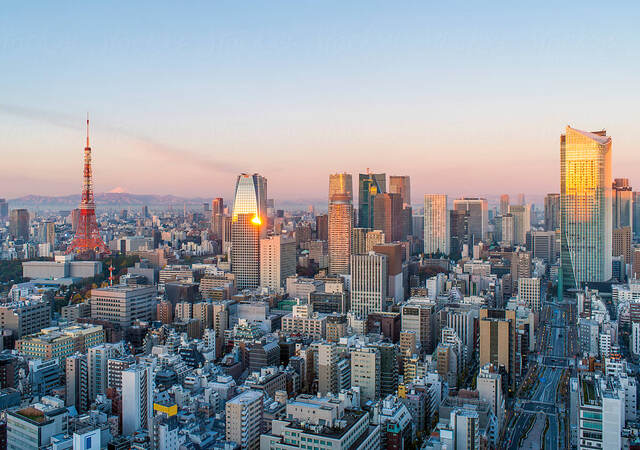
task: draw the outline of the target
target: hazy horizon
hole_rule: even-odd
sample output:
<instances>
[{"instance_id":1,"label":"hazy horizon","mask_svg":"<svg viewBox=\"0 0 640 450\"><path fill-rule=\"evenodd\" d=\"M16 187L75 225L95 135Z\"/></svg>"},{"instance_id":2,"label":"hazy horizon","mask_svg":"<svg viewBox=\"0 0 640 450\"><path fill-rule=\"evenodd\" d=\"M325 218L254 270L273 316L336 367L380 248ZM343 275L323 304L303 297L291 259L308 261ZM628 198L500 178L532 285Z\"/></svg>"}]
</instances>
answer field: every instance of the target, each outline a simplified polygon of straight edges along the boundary
<instances>
[{"instance_id":1,"label":"hazy horizon","mask_svg":"<svg viewBox=\"0 0 640 450\"><path fill-rule=\"evenodd\" d=\"M244 9L231 2L168 5L155 2L117 5L34 2L6 4L0 23L3 56L0 83L7 88L0 101L0 147L4 169L0 182L0 197L14 198L26 195L67 195L80 193L85 113L90 112L95 192L106 192L118 187L127 192L229 198L239 172L258 172L269 179L269 196L280 200L326 197L329 173L371 171L411 176L412 194L439 193L487 196L510 192L545 194L559 190L559 137L567 124L586 131L605 128L613 140L613 176L630 178L631 186L640 186L640 129L636 124L639 37L635 28L640 8L614 4L604 9L578 3L551 7L502 4L398 4L358 2L255 3ZM597 20L598 28L582 25Z\"/></svg>"}]
</instances>

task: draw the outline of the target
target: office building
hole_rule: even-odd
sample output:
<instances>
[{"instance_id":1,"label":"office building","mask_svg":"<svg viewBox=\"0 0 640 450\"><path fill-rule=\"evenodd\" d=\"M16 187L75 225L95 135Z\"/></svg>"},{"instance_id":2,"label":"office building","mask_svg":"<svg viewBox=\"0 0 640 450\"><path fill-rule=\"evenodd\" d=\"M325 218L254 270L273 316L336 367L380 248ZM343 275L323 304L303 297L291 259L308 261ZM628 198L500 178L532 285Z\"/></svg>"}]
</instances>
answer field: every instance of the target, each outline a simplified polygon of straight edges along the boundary
<instances>
[{"instance_id":1,"label":"office building","mask_svg":"<svg viewBox=\"0 0 640 450\"><path fill-rule=\"evenodd\" d=\"M507 194L502 194L500 197L499 214L502 215L508 213L508 209L510 202L509 195Z\"/></svg>"},{"instance_id":2,"label":"office building","mask_svg":"<svg viewBox=\"0 0 640 450\"><path fill-rule=\"evenodd\" d=\"M403 207L411 206L411 195L410 176L389 176L389 193L399 194L402 200Z\"/></svg>"},{"instance_id":3,"label":"office building","mask_svg":"<svg viewBox=\"0 0 640 450\"><path fill-rule=\"evenodd\" d=\"M351 312L358 317L365 318L371 312L376 312L385 310L385 305L388 289L387 256L371 252L366 255L351 255L351 262L352 289L351 294Z\"/></svg>"},{"instance_id":4,"label":"office building","mask_svg":"<svg viewBox=\"0 0 640 450\"><path fill-rule=\"evenodd\" d=\"M318 393L322 395L326 395L329 393L337 395L339 391L338 376L338 368L339 354L337 346L333 343L320 343L318 346Z\"/></svg>"},{"instance_id":5,"label":"office building","mask_svg":"<svg viewBox=\"0 0 640 450\"><path fill-rule=\"evenodd\" d=\"M480 334L480 348L479 361L480 367L490 364L498 368L503 366L509 377L509 385L513 387L515 384L516 333L516 312L513 310L503 310L482 308L479 312Z\"/></svg>"},{"instance_id":6,"label":"office building","mask_svg":"<svg viewBox=\"0 0 640 450\"><path fill-rule=\"evenodd\" d=\"M88 390L89 402L94 401L97 396L106 394L108 378L108 360L116 357L122 354L123 350L122 345L106 343L101 345L90 348L87 353L88 379Z\"/></svg>"},{"instance_id":7,"label":"office building","mask_svg":"<svg viewBox=\"0 0 640 450\"><path fill-rule=\"evenodd\" d=\"M68 432L68 424L69 414L66 408L60 407L52 407L42 404L38 404L20 409L12 410L7 411L6 428L7 450L37 450L49 448L52 443L53 436Z\"/></svg>"},{"instance_id":8,"label":"office building","mask_svg":"<svg viewBox=\"0 0 640 450\"><path fill-rule=\"evenodd\" d=\"M306 449L340 450L359 449L402 448L402 443L397 447L381 447L381 424L370 424L370 417L368 412L359 409L359 405L354 405L352 395L342 399L312 396L303 394L288 402L282 418L273 421L270 433L260 436L260 449L265 450L289 449L287 450Z\"/></svg>"},{"instance_id":9,"label":"office building","mask_svg":"<svg viewBox=\"0 0 640 450\"><path fill-rule=\"evenodd\" d=\"M329 237L328 245L329 259L329 275L348 274L351 254L351 245L353 222L353 211L352 200L350 196L346 194L336 194L330 199L329 206Z\"/></svg>"},{"instance_id":10,"label":"office building","mask_svg":"<svg viewBox=\"0 0 640 450\"><path fill-rule=\"evenodd\" d=\"M231 237L232 237L231 262L232 271L236 277L236 284L238 289L257 288L260 282L260 270L259 253L260 238L266 237L267 213L266 208L267 186L267 179L257 174L240 174L237 179L234 200Z\"/></svg>"},{"instance_id":11,"label":"office building","mask_svg":"<svg viewBox=\"0 0 640 450\"><path fill-rule=\"evenodd\" d=\"M40 297L31 297L31 298L5 303L0 305L0 327L12 331L17 338L39 332L41 329L49 327L51 322L51 307L49 302Z\"/></svg>"},{"instance_id":12,"label":"office building","mask_svg":"<svg viewBox=\"0 0 640 450\"><path fill-rule=\"evenodd\" d=\"M509 205L509 212L513 217L514 238L513 241L515 245L525 245L526 241L526 236L531 228L531 205Z\"/></svg>"},{"instance_id":13,"label":"office building","mask_svg":"<svg viewBox=\"0 0 640 450\"><path fill-rule=\"evenodd\" d=\"M633 202L632 206L633 214L633 227L632 227L634 235L636 239L640 238L640 192L633 192L632 196Z\"/></svg>"},{"instance_id":14,"label":"office building","mask_svg":"<svg viewBox=\"0 0 640 450\"><path fill-rule=\"evenodd\" d=\"M260 447L260 436L263 430L263 394L255 390L248 390L233 398L227 402L225 406L226 432L226 440L237 444L244 449L254 450Z\"/></svg>"},{"instance_id":15,"label":"office building","mask_svg":"<svg viewBox=\"0 0 640 450\"><path fill-rule=\"evenodd\" d=\"M545 196L544 205L544 223L546 231L554 231L560 228L560 194L556 193L550 193Z\"/></svg>"},{"instance_id":16,"label":"office building","mask_svg":"<svg viewBox=\"0 0 640 450\"><path fill-rule=\"evenodd\" d=\"M28 210L24 209L15 209L11 210L10 217L9 233L11 237L25 241L29 240L30 216Z\"/></svg>"},{"instance_id":17,"label":"office building","mask_svg":"<svg viewBox=\"0 0 640 450\"><path fill-rule=\"evenodd\" d=\"M89 398L88 387L89 381L87 355L78 353L66 358L65 365L65 390L66 396L65 401L65 405L69 407L74 406L78 412L83 413L89 409Z\"/></svg>"},{"instance_id":18,"label":"office building","mask_svg":"<svg viewBox=\"0 0 640 450\"><path fill-rule=\"evenodd\" d=\"M469 213L465 210L452 210L448 212L450 217L449 223L450 231L450 254L456 256L461 254L464 245L469 243Z\"/></svg>"},{"instance_id":19,"label":"office building","mask_svg":"<svg viewBox=\"0 0 640 450\"><path fill-rule=\"evenodd\" d=\"M488 204L486 199L480 198L464 198L454 200L453 210L464 211L468 213L468 234L470 239L476 244L484 239L488 230Z\"/></svg>"},{"instance_id":20,"label":"office building","mask_svg":"<svg viewBox=\"0 0 640 450\"><path fill-rule=\"evenodd\" d=\"M359 174L359 185L358 226L362 228L374 228L374 202L375 198L378 194L386 192L386 174L378 174L368 173L366 174Z\"/></svg>"},{"instance_id":21,"label":"office building","mask_svg":"<svg viewBox=\"0 0 640 450\"><path fill-rule=\"evenodd\" d=\"M405 293L403 275L403 257L405 249L403 247L401 243L390 243L388 244L380 244L374 245L372 250L377 254L386 256L387 266L387 274L388 278L387 285L387 297L394 300L397 304L405 300Z\"/></svg>"},{"instance_id":22,"label":"office building","mask_svg":"<svg viewBox=\"0 0 640 450\"><path fill-rule=\"evenodd\" d=\"M373 228L376 230L381 230L385 236L386 242L393 242L401 240L402 236L403 217L402 212L402 200L400 194L384 193L378 193L373 200Z\"/></svg>"},{"instance_id":23,"label":"office building","mask_svg":"<svg viewBox=\"0 0 640 450\"><path fill-rule=\"evenodd\" d=\"M402 333L406 333L410 332L415 333L416 340L424 352L428 353L432 353L434 349L434 338L432 328L432 314L434 313L435 303L426 298L411 298L407 303L401 306L401 327Z\"/></svg>"},{"instance_id":24,"label":"office building","mask_svg":"<svg viewBox=\"0 0 640 450\"><path fill-rule=\"evenodd\" d=\"M497 218L496 222L499 226L500 233L499 240L501 247L509 247L513 246L516 242L516 238L515 234L516 230L515 225L515 218L513 214L507 213Z\"/></svg>"},{"instance_id":25,"label":"office building","mask_svg":"<svg viewBox=\"0 0 640 450\"><path fill-rule=\"evenodd\" d=\"M346 195L353 199L353 186L352 175L347 173L338 173L334 174L330 174L329 181L329 187L328 198L330 199L337 194Z\"/></svg>"},{"instance_id":26,"label":"office building","mask_svg":"<svg viewBox=\"0 0 640 450\"><path fill-rule=\"evenodd\" d=\"M153 397L154 385L152 368L150 366L134 365L122 371L122 431L123 435L130 435L141 429L151 431L153 412Z\"/></svg>"},{"instance_id":27,"label":"office building","mask_svg":"<svg viewBox=\"0 0 640 450\"><path fill-rule=\"evenodd\" d=\"M541 280L538 278L528 278L522 277L518 279L518 296L519 300L525 303L529 309L530 309L534 312L539 312L541 309Z\"/></svg>"},{"instance_id":28,"label":"office building","mask_svg":"<svg viewBox=\"0 0 640 450\"><path fill-rule=\"evenodd\" d=\"M328 241L328 214L316 215L316 234L317 240L322 241Z\"/></svg>"},{"instance_id":29,"label":"office building","mask_svg":"<svg viewBox=\"0 0 640 450\"><path fill-rule=\"evenodd\" d=\"M500 430L503 422L505 408L505 401L503 393L502 380L501 376L492 365L486 365L481 367L476 380L477 389L479 395L479 399L488 403L492 412L498 419L498 427Z\"/></svg>"},{"instance_id":30,"label":"office building","mask_svg":"<svg viewBox=\"0 0 640 450\"><path fill-rule=\"evenodd\" d=\"M282 235L275 235L260 240L260 286L269 288L276 291L281 290L287 277L292 276L296 274L296 239Z\"/></svg>"},{"instance_id":31,"label":"office building","mask_svg":"<svg viewBox=\"0 0 640 450\"><path fill-rule=\"evenodd\" d=\"M381 394L381 358L379 349L374 347L365 347L361 348L357 348L351 352L351 385L360 387L360 398L361 404L379 399Z\"/></svg>"},{"instance_id":32,"label":"office building","mask_svg":"<svg viewBox=\"0 0 640 450\"><path fill-rule=\"evenodd\" d=\"M26 335L16 341L16 349L18 353L29 358L46 360L57 359L64 363L64 359L75 352L85 352L90 348L104 343L104 331L101 325L80 324L66 327L67 328L52 327L44 328L37 333Z\"/></svg>"},{"instance_id":33,"label":"office building","mask_svg":"<svg viewBox=\"0 0 640 450\"><path fill-rule=\"evenodd\" d=\"M213 238L221 240L223 238L224 214L224 203L223 198L213 198L211 205L211 226L210 228Z\"/></svg>"},{"instance_id":34,"label":"office building","mask_svg":"<svg viewBox=\"0 0 640 450\"><path fill-rule=\"evenodd\" d=\"M612 234L612 256L616 257L623 256L626 264L632 263L633 259L632 229L629 227L623 227L621 228L614 228Z\"/></svg>"},{"instance_id":35,"label":"office building","mask_svg":"<svg viewBox=\"0 0 640 450\"><path fill-rule=\"evenodd\" d=\"M607 136L605 130L592 133L578 130L567 126L565 134L561 136L561 256L563 289L580 288L584 282L605 281L611 279L612 263L611 146L611 138Z\"/></svg>"},{"instance_id":36,"label":"office building","mask_svg":"<svg viewBox=\"0 0 640 450\"><path fill-rule=\"evenodd\" d=\"M424 254L431 254L440 253L448 256L450 252L450 242L449 213L447 207L447 196L442 194L424 194Z\"/></svg>"},{"instance_id":37,"label":"office building","mask_svg":"<svg viewBox=\"0 0 640 450\"><path fill-rule=\"evenodd\" d=\"M5 198L0 198L0 219L6 220L9 216L8 203Z\"/></svg>"},{"instance_id":38,"label":"office building","mask_svg":"<svg viewBox=\"0 0 640 450\"><path fill-rule=\"evenodd\" d=\"M557 258L556 239L556 231L532 231L528 234L527 241L527 248L531 254L532 259L540 259L547 263L554 264Z\"/></svg>"},{"instance_id":39,"label":"office building","mask_svg":"<svg viewBox=\"0 0 640 450\"><path fill-rule=\"evenodd\" d=\"M125 328L133 325L135 321L150 321L152 317L152 308L153 300L156 294L156 288L153 286L139 286L116 285L108 287L92 289L90 302L91 306L91 317L94 319L103 320L118 324Z\"/></svg>"},{"instance_id":40,"label":"office building","mask_svg":"<svg viewBox=\"0 0 640 450\"><path fill-rule=\"evenodd\" d=\"M612 228L615 229L627 227L633 228L633 194L632 189L627 178L615 178L612 184Z\"/></svg>"}]
</instances>

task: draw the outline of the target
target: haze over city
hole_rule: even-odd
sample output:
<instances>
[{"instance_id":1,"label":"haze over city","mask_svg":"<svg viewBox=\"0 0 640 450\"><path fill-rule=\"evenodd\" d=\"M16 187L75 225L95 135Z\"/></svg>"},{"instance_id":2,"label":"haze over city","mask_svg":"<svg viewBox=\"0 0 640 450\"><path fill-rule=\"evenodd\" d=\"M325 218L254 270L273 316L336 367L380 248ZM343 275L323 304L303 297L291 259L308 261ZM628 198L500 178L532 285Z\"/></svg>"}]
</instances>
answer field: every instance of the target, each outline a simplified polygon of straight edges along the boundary
<instances>
[{"instance_id":1,"label":"haze over city","mask_svg":"<svg viewBox=\"0 0 640 450\"><path fill-rule=\"evenodd\" d=\"M637 86L638 61L637 6L610 5L606 8L568 2L552 7L545 5L404 3L402 7L386 2L254 2L241 9L233 2L202 2L188 7L152 2L113 5L33 2L5 4L0 19L0 87L0 148L4 170L0 182L0 192L9 199L29 194L62 195L78 193L86 111L91 112L95 191L231 197L237 172L259 172L269 179L269 193L280 200L325 199L329 172L363 172L367 169L411 176L414 193L439 192L492 196L504 192L524 192L532 198L558 190L558 137L567 124L586 130L606 129L613 140L613 174L630 178L631 185L640 184L640 130L635 123L640 102Z\"/></svg>"}]
</instances>

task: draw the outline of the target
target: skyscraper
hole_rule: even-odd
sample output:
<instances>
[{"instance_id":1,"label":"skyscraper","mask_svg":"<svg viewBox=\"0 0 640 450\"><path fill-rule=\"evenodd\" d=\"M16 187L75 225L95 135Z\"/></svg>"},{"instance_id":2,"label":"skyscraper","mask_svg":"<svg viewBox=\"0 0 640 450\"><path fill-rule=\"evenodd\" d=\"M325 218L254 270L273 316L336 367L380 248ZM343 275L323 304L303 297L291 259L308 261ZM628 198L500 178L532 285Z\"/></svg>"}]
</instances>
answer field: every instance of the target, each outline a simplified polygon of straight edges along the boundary
<instances>
[{"instance_id":1,"label":"skyscraper","mask_svg":"<svg viewBox=\"0 0 640 450\"><path fill-rule=\"evenodd\" d=\"M562 280L564 288L578 288L585 282L610 280L612 272L612 229L611 172L611 138L607 136L605 131L591 132L581 131L567 126L565 134L561 136L561 250Z\"/></svg>"},{"instance_id":2,"label":"skyscraper","mask_svg":"<svg viewBox=\"0 0 640 450\"><path fill-rule=\"evenodd\" d=\"M353 222L353 208L351 195L343 193L334 194L329 200L328 239L329 265L329 273L332 275L349 273L349 263L351 252L351 245Z\"/></svg>"},{"instance_id":3,"label":"skyscraper","mask_svg":"<svg viewBox=\"0 0 640 450\"><path fill-rule=\"evenodd\" d=\"M513 387L515 386L516 332L516 314L514 310L489 309L483 308L479 312L479 324L480 338L479 345L480 349L479 356L479 362L480 368L490 363L496 367L504 366L509 378L509 384Z\"/></svg>"},{"instance_id":4,"label":"skyscraper","mask_svg":"<svg viewBox=\"0 0 640 450\"><path fill-rule=\"evenodd\" d=\"M249 175L244 173L238 176L235 190L231 236L232 244L231 255L232 271L235 275L238 289L256 288L260 281L260 270L259 253L260 238L266 236L267 213L266 213L267 179L257 174Z\"/></svg>"},{"instance_id":5,"label":"skyscraper","mask_svg":"<svg viewBox=\"0 0 640 450\"><path fill-rule=\"evenodd\" d=\"M524 245L526 242L526 237L531 228L531 209L530 205L509 205L509 212L513 217L513 243L517 245Z\"/></svg>"},{"instance_id":6,"label":"skyscraper","mask_svg":"<svg viewBox=\"0 0 640 450\"><path fill-rule=\"evenodd\" d=\"M544 215L545 220L544 222L546 231L554 231L560 227L560 194L556 193L550 193L545 196L544 205Z\"/></svg>"},{"instance_id":7,"label":"skyscraper","mask_svg":"<svg viewBox=\"0 0 640 450\"><path fill-rule=\"evenodd\" d=\"M424 254L442 253L449 256L450 250L450 240L449 213L447 209L447 196L443 194L424 194Z\"/></svg>"},{"instance_id":8,"label":"skyscraper","mask_svg":"<svg viewBox=\"0 0 640 450\"><path fill-rule=\"evenodd\" d=\"M224 209L223 198L213 198L211 206L211 231L213 235L216 239L222 239L223 235L223 225Z\"/></svg>"},{"instance_id":9,"label":"skyscraper","mask_svg":"<svg viewBox=\"0 0 640 450\"><path fill-rule=\"evenodd\" d=\"M463 245L468 243L468 222L469 216L467 210L451 210L449 213L450 219L449 223L450 233L450 255L459 255L462 251Z\"/></svg>"},{"instance_id":10,"label":"skyscraper","mask_svg":"<svg viewBox=\"0 0 640 450\"><path fill-rule=\"evenodd\" d=\"M148 366L136 365L128 368L122 371L122 433L125 435L130 435L140 429L145 429L151 432L153 412L153 396L154 388L152 367Z\"/></svg>"},{"instance_id":11,"label":"skyscraper","mask_svg":"<svg viewBox=\"0 0 640 450\"><path fill-rule=\"evenodd\" d=\"M633 203L632 207L633 213L633 221L632 228L634 235L638 238L640 238L640 192L633 192L632 199L633 197Z\"/></svg>"},{"instance_id":12,"label":"skyscraper","mask_svg":"<svg viewBox=\"0 0 640 450\"><path fill-rule=\"evenodd\" d=\"M374 199L377 194L385 192L386 184L386 174L377 174L367 173L365 174L359 174L359 191L358 226L362 228L373 228Z\"/></svg>"},{"instance_id":13,"label":"skyscraper","mask_svg":"<svg viewBox=\"0 0 640 450\"><path fill-rule=\"evenodd\" d=\"M488 230L488 207L487 200L482 198L463 198L454 200L454 210L466 211L469 215L468 222L468 232L469 236L473 241L473 245L483 240Z\"/></svg>"},{"instance_id":14,"label":"skyscraper","mask_svg":"<svg viewBox=\"0 0 640 450\"><path fill-rule=\"evenodd\" d=\"M268 287L276 291L282 288L283 284L287 277L291 276L296 274L296 243L295 239L282 235L276 235L260 240L260 286L264 287Z\"/></svg>"},{"instance_id":15,"label":"skyscraper","mask_svg":"<svg viewBox=\"0 0 640 450\"><path fill-rule=\"evenodd\" d=\"M16 239L29 240L29 224L30 218L28 210L24 209L15 209L11 211L10 217L9 234Z\"/></svg>"},{"instance_id":16,"label":"skyscraper","mask_svg":"<svg viewBox=\"0 0 640 450\"><path fill-rule=\"evenodd\" d=\"M633 194L632 189L627 178L616 178L612 185L612 228L614 229L628 227L633 228Z\"/></svg>"},{"instance_id":17,"label":"skyscraper","mask_svg":"<svg viewBox=\"0 0 640 450\"><path fill-rule=\"evenodd\" d=\"M369 313L383 311L385 308L385 301L387 297L388 285L387 256L371 252L366 255L351 255L351 262L352 287L351 302L351 311L358 317L366 318Z\"/></svg>"},{"instance_id":18,"label":"skyscraper","mask_svg":"<svg viewBox=\"0 0 640 450\"><path fill-rule=\"evenodd\" d=\"M373 229L384 231L386 242L392 242L401 240L403 220L402 209L402 199L400 194L384 193L380 193L375 196L373 204Z\"/></svg>"},{"instance_id":19,"label":"skyscraper","mask_svg":"<svg viewBox=\"0 0 640 450\"><path fill-rule=\"evenodd\" d=\"M509 196L508 194L504 194L500 196L500 207L499 212L502 216L508 212L509 202Z\"/></svg>"},{"instance_id":20,"label":"skyscraper","mask_svg":"<svg viewBox=\"0 0 640 450\"><path fill-rule=\"evenodd\" d=\"M336 194L345 194L352 198L353 198L353 186L352 175L347 173L337 173L335 174L330 174L329 181L329 199Z\"/></svg>"},{"instance_id":21,"label":"skyscraper","mask_svg":"<svg viewBox=\"0 0 640 450\"><path fill-rule=\"evenodd\" d=\"M5 198L0 198L0 219L5 219L9 216L8 209L8 203Z\"/></svg>"},{"instance_id":22,"label":"skyscraper","mask_svg":"<svg viewBox=\"0 0 640 450\"><path fill-rule=\"evenodd\" d=\"M411 197L410 176L389 176L389 193L400 194L402 201L402 206L404 207L411 206Z\"/></svg>"}]
</instances>

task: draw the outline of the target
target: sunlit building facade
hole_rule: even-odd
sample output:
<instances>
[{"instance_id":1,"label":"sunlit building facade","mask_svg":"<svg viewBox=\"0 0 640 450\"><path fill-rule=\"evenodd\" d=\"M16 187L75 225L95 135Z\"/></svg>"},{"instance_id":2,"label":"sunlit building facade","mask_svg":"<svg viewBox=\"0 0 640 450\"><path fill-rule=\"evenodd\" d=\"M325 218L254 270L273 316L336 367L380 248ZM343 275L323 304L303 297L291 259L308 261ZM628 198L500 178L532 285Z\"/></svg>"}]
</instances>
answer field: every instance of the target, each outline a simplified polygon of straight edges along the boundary
<instances>
[{"instance_id":1,"label":"sunlit building facade","mask_svg":"<svg viewBox=\"0 0 640 450\"><path fill-rule=\"evenodd\" d=\"M260 238L266 236L267 211L266 207L267 191L267 179L257 174L240 174L237 179L234 200L231 238L232 242L231 255L232 271L235 275L238 289L256 288L260 282Z\"/></svg>"},{"instance_id":2,"label":"sunlit building facade","mask_svg":"<svg viewBox=\"0 0 640 450\"><path fill-rule=\"evenodd\" d=\"M561 136L561 253L563 287L566 289L579 287L586 282L606 281L610 279L612 274L612 253L611 138L607 136L605 131L591 132L580 131L567 126L565 134Z\"/></svg>"},{"instance_id":3,"label":"sunlit building facade","mask_svg":"<svg viewBox=\"0 0 640 450\"><path fill-rule=\"evenodd\" d=\"M447 196L443 194L424 194L424 254L442 253L446 255L450 254L450 246L449 213L447 207Z\"/></svg>"},{"instance_id":4,"label":"sunlit building facade","mask_svg":"<svg viewBox=\"0 0 640 450\"><path fill-rule=\"evenodd\" d=\"M335 194L330 200L329 205L328 234L329 272L331 275L344 274L348 274L349 270L352 241L353 217L353 208L351 196L344 194Z\"/></svg>"}]
</instances>

